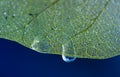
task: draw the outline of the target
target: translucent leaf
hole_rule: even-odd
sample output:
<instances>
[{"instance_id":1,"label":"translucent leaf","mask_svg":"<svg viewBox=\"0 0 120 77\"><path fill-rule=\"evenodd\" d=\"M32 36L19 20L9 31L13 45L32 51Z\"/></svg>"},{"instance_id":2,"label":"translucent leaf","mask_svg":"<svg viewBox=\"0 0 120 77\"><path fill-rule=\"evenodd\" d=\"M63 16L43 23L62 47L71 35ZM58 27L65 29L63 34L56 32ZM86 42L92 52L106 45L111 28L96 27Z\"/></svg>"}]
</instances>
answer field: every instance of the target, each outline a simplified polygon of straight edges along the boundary
<instances>
[{"instance_id":1,"label":"translucent leaf","mask_svg":"<svg viewBox=\"0 0 120 77\"><path fill-rule=\"evenodd\" d=\"M113 57L119 55L120 55L120 0L0 0L0 38L3 38L15 41L25 46L41 53L55 54L59 54L62 55L63 51L63 50L62 46L66 45L68 46L67 47L67 52L65 56L81 58L88 58L103 59ZM74 55L70 52L74 49L75 54ZM73 45L68 45L67 44L71 44Z\"/></svg>"}]
</instances>

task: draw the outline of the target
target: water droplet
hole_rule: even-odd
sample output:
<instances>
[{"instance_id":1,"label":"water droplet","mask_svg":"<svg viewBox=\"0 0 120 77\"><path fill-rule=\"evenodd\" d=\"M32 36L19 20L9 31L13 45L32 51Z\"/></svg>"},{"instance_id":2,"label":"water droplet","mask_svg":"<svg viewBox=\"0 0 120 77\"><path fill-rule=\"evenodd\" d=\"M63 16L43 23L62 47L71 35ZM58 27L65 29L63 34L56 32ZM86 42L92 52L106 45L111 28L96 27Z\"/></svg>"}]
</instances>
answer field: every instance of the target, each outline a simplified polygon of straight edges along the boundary
<instances>
[{"instance_id":1,"label":"water droplet","mask_svg":"<svg viewBox=\"0 0 120 77\"><path fill-rule=\"evenodd\" d=\"M15 15L14 13L12 17L16 17L16 13Z\"/></svg>"},{"instance_id":2,"label":"water droplet","mask_svg":"<svg viewBox=\"0 0 120 77\"><path fill-rule=\"evenodd\" d=\"M65 62L70 63L68 62L72 62L77 58L73 57L70 57L62 55L62 58Z\"/></svg>"},{"instance_id":3,"label":"water droplet","mask_svg":"<svg viewBox=\"0 0 120 77\"><path fill-rule=\"evenodd\" d=\"M6 16L7 14L7 12L2 13Z\"/></svg>"},{"instance_id":4,"label":"water droplet","mask_svg":"<svg viewBox=\"0 0 120 77\"><path fill-rule=\"evenodd\" d=\"M2 13L4 14L5 19L9 18L8 17L8 16L7 12Z\"/></svg>"},{"instance_id":5,"label":"water droplet","mask_svg":"<svg viewBox=\"0 0 120 77\"><path fill-rule=\"evenodd\" d=\"M35 38L31 46L32 49L41 53L49 53L50 51L50 45L48 41L46 40L39 40L38 36L37 38Z\"/></svg>"},{"instance_id":6,"label":"water droplet","mask_svg":"<svg viewBox=\"0 0 120 77\"><path fill-rule=\"evenodd\" d=\"M77 58L75 57L70 57L70 56L75 56L76 54L74 46L72 42L73 41L71 41L67 43L62 45L62 51L63 49L62 54L62 59L66 62L72 62ZM71 55L69 56L67 55Z\"/></svg>"}]
</instances>

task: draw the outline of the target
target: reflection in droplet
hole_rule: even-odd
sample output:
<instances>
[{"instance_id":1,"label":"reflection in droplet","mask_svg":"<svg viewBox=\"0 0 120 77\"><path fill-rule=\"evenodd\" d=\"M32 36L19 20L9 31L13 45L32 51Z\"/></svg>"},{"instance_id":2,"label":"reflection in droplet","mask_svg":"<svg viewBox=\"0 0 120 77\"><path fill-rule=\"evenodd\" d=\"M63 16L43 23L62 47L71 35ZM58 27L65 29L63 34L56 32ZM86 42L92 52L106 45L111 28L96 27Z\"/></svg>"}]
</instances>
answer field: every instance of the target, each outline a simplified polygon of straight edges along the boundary
<instances>
[{"instance_id":1,"label":"reflection in droplet","mask_svg":"<svg viewBox=\"0 0 120 77\"><path fill-rule=\"evenodd\" d=\"M62 47L62 51L63 49L62 54L62 59L66 62L72 62L77 58L75 57L70 57L66 55L70 55L75 56L76 54L74 46L72 42L68 42L67 44L63 44Z\"/></svg>"},{"instance_id":2,"label":"reflection in droplet","mask_svg":"<svg viewBox=\"0 0 120 77\"><path fill-rule=\"evenodd\" d=\"M49 53L50 51L50 46L48 41L46 40L39 40L38 36L37 38L35 38L31 46L32 49L41 53Z\"/></svg>"}]
</instances>

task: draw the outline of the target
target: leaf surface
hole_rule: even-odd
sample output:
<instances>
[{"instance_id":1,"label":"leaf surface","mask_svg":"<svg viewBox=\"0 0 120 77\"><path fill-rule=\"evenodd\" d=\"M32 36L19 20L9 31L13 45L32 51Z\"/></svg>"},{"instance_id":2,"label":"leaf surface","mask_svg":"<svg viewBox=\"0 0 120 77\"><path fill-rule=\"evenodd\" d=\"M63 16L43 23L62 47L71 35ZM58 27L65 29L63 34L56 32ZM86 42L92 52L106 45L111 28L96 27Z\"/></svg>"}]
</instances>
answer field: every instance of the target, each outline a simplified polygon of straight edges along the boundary
<instances>
[{"instance_id":1,"label":"leaf surface","mask_svg":"<svg viewBox=\"0 0 120 77\"><path fill-rule=\"evenodd\" d=\"M0 3L0 11L1 9L0 16L0 38L3 38L15 41L25 46L34 50L42 53L55 54L63 54L63 50L65 52L64 56L68 56L82 58L87 58L102 59L109 58L115 56L120 55L120 0L1 0Z\"/></svg>"}]
</instances>

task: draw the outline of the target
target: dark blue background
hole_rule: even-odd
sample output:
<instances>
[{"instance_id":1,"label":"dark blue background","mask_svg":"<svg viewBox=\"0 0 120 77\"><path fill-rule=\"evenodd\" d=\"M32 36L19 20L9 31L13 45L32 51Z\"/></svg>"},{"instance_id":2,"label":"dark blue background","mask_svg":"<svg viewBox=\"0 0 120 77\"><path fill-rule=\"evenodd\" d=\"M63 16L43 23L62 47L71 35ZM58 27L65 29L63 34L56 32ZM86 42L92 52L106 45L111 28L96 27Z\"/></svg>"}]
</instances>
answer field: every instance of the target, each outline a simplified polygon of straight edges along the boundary
<instances>
[{"instance_id":1,"label":"dark blue background","mask_svg":"<svg viewBox=\"0 0 120 77\"><path fill-rule=\"evenodd\" d=\"M115 57L110 59L103 60L99 60L83 59L78 59L71 63L67 63L62 60L61 56L55 55L43 54L36 52L21 45L17 43L10 41L2 39L0 39L0 77L120 77L120 56Z\"/></svg>"}]
</instances>

